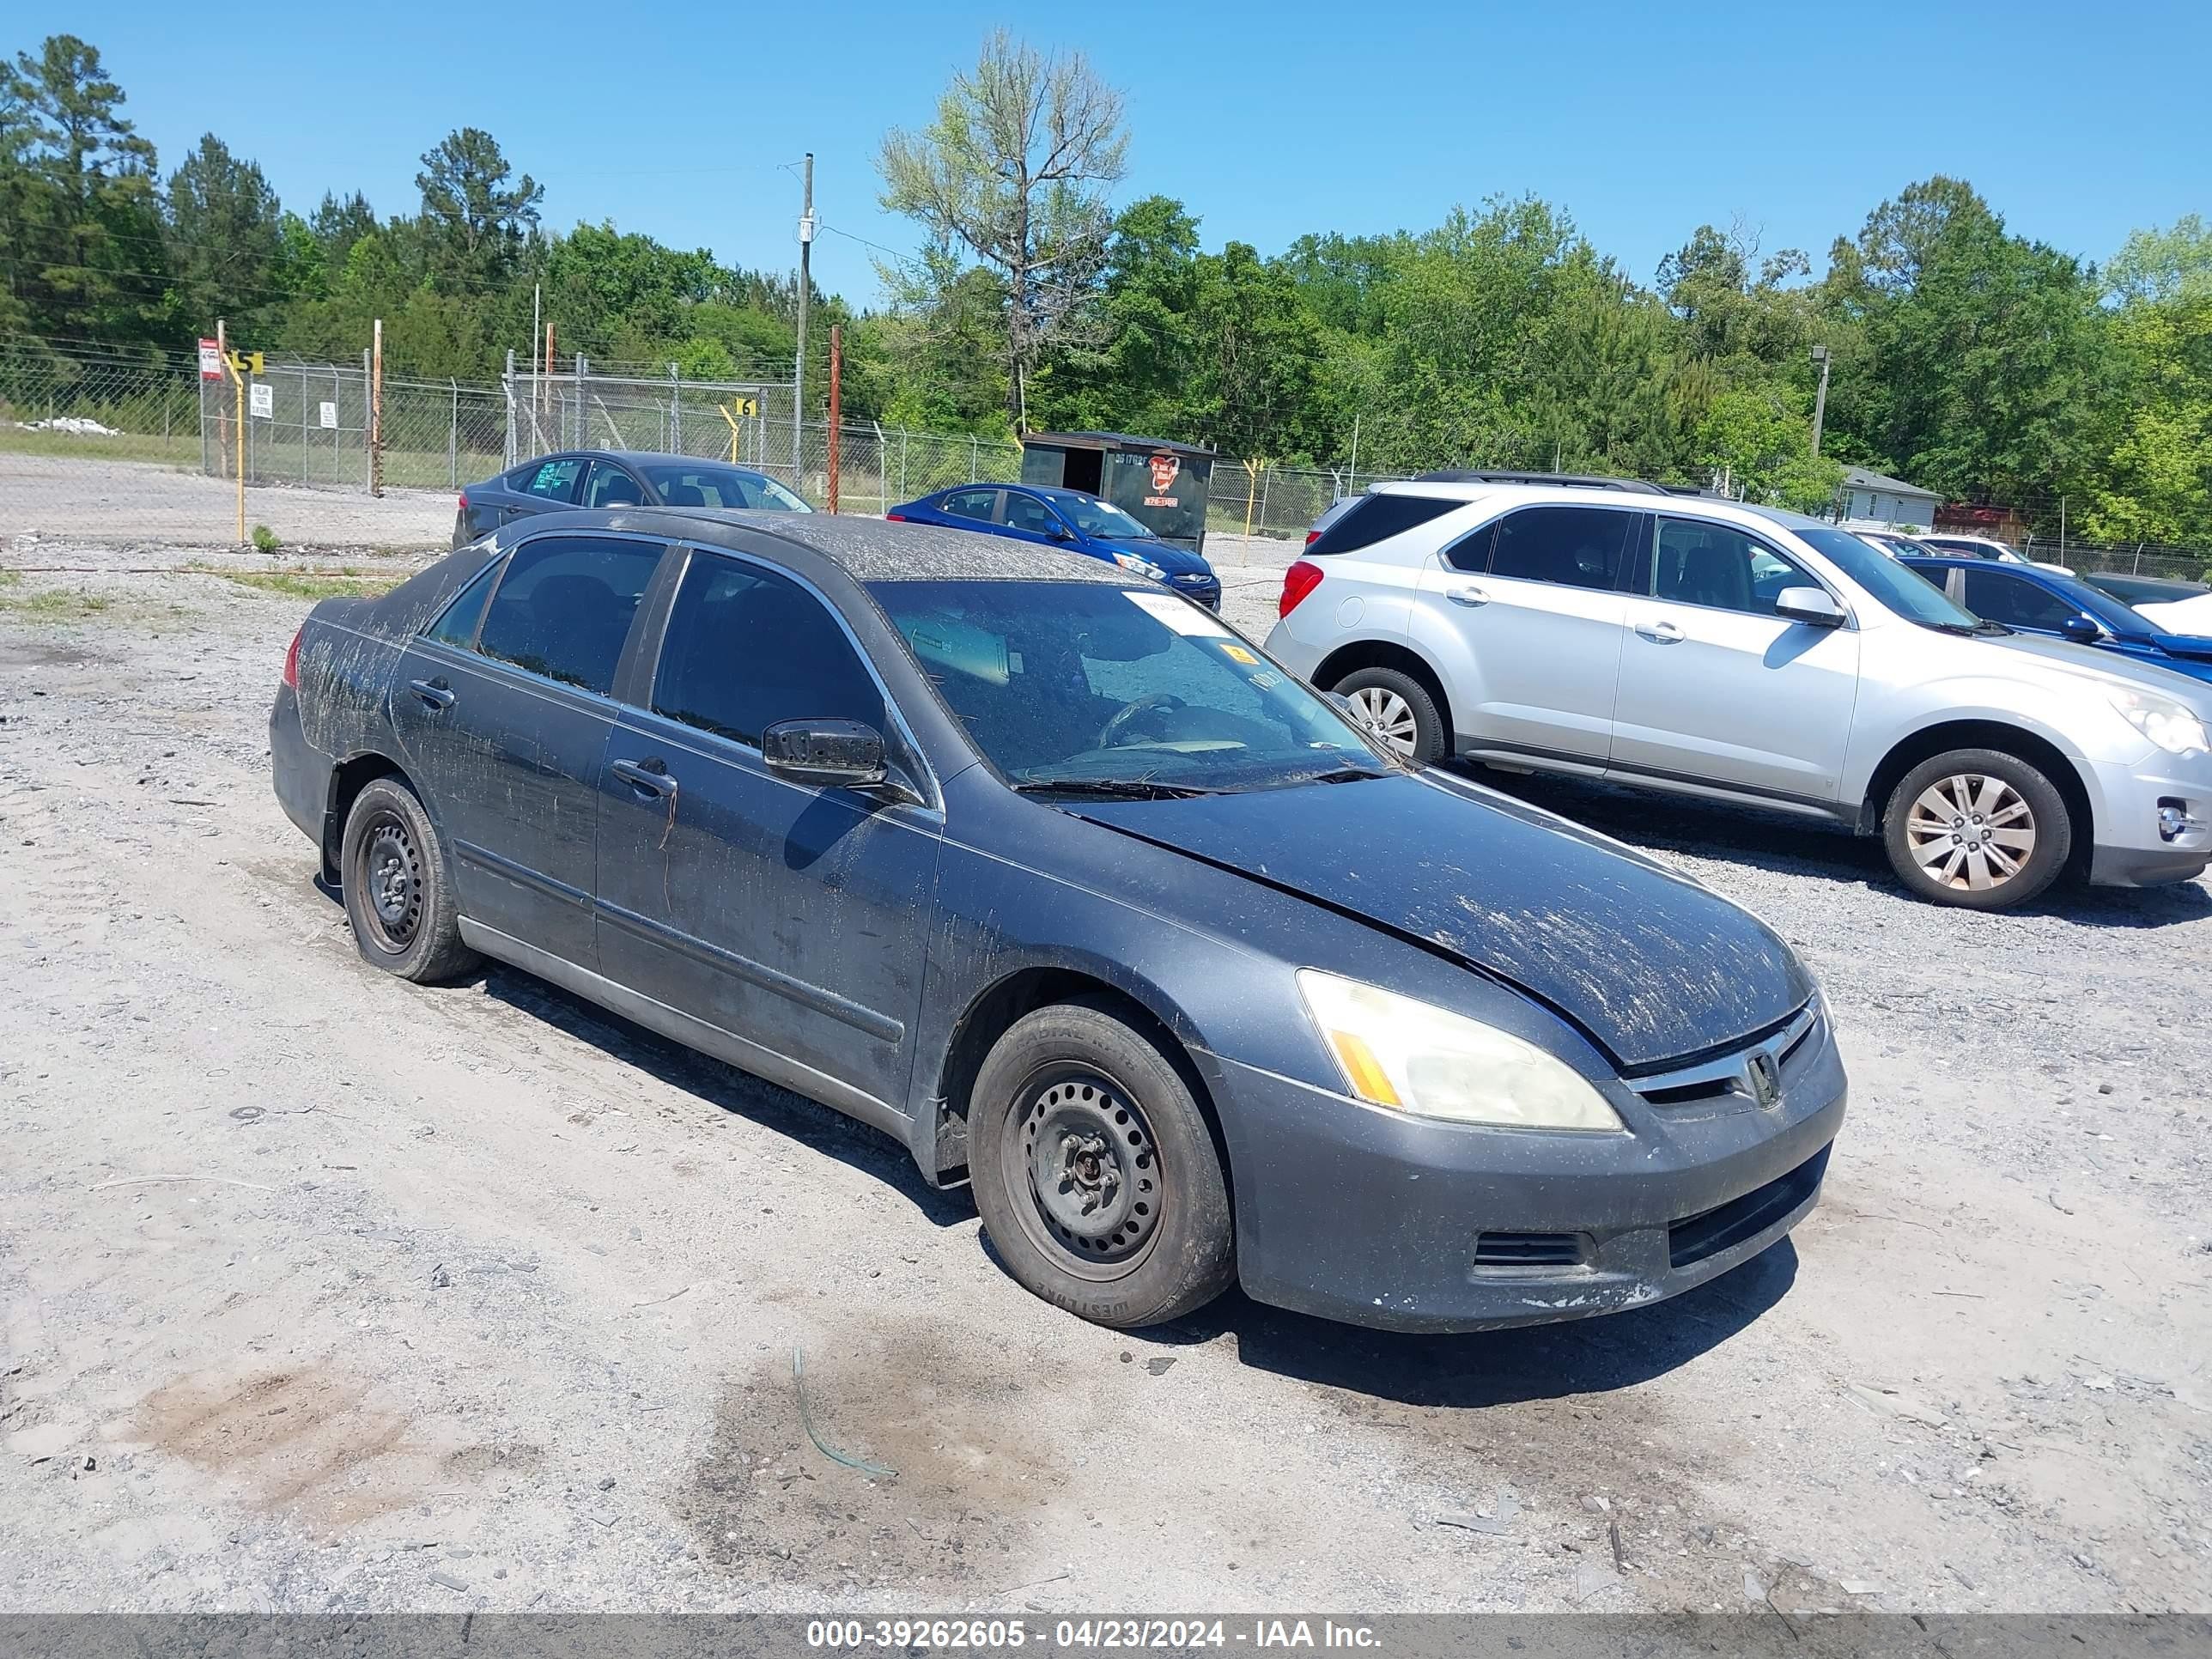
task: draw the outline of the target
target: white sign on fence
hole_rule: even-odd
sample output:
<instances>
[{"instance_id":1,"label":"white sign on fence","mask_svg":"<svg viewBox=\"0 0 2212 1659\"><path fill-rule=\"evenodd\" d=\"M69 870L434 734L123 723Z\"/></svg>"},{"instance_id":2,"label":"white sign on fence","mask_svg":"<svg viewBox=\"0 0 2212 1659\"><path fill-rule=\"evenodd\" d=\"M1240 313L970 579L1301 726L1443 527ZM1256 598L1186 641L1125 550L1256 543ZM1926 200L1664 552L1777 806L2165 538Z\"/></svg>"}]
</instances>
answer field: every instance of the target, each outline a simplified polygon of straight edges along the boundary
<instances>
[{"instance_id":1,"label":"white sign on fence","mask_svg":"<svg viewBox=\"0 0 2212 1659\"><path fill-rule=\"evenodd\" d=\"M249 414L255 418L273 419L273 386L264 382L256 382L249 387Z\"/></svg>"},{"instance_id":2,"label":"white sign on fence","mask_svg":"<svg viewBox=\"0 0 2212 1659\"><path fill-rule=\"evenodd\" d=\"M337 427L337 405L334 401L324 400L319 403L319 424L322 429L336 430Z\"/></svg>"},{"instance_id":3,"label":"white sign on fence","mask_svg":"<svg viewBox=\"0 0 2212 1659\"><path fill-rule=\"evenodd\" d=\"M223 357L217 340L203 337L198 341L199 372L202 380L222 380L224 377Z\"/></svg>"}]
</instances>

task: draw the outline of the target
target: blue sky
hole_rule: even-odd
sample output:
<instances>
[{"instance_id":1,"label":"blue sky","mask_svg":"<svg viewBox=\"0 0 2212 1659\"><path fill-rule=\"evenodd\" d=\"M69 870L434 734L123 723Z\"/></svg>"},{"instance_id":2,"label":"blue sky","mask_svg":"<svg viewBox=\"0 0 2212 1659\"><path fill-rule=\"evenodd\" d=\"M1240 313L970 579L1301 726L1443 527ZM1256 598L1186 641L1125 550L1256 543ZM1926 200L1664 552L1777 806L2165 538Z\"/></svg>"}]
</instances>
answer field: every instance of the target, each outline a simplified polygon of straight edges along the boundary
<instances>
[{"instance_id":1,"label":"blue sky","mask_svg":"<svg viewBox=\"0 0 2212 1659\"><path fill-rule=\"evenodd\" d=\"M167 0L15 0L5 48L68 29L96 44L167 168L208 129L261 162L288 204L305 210L329 187L363 189L380 214L414 208L418 155L457 125L489 128L516 165L545 183L549 226L604 219L747 266L791 267L800 154L815 151L817 211L817 281L864 304L877 293L869 242L906 250L913 229L877 207L873 155L887 125L926 124L946 76L1000 22L1042 46L1079 46L1127 95L1133 144L1121 197L1176 195L1200 216L1209 246L1234 237L1272 253L1309 228L1370 232L1432 226L1454 204L1533 191L1565 206L1593 240L1642 279L1701 222L1747 222L1768 249L1801 246L1816 260L1882 198L1936 171L1970 179L2018 230L2100 261L2134 228L2212 209L2202 108L2212 6L2156 3L2094 15L2051 3L1632 6L1547 3L1258 4L1248 0L1008 9L957 3L608 8L550 3L231 5L222 23Z\"/></svg>"}]
</instances>

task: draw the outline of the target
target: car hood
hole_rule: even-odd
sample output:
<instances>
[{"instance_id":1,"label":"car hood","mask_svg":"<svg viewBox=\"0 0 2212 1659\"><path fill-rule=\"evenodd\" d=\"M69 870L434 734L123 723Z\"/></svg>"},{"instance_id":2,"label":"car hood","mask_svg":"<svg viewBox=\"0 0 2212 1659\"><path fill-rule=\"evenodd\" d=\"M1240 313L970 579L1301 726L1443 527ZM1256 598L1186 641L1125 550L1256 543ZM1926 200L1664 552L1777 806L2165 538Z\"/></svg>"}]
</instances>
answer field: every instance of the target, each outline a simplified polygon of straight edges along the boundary
<instances>
[{"instance_id":1,"label":"car hood","mask_svg":"<svg viewBox=\"0 0 2212 1659\"><path fill-rule=\"evenodd\" d=\"M2202 700L2202 682L2192 680L2188 671L2203 665L2126 653L2109 647L2016 633L1978 642L2007 652L2033 655L2075 678L2092 683L2100 690L2155 689L2181 698L2199 713L2208 712Z\"/></svg>"},{"instance_id":2,"label":"car hood","mask_svg":"<svg viewBox=\"0 0 2212 1659\"><path fill-rule=\"evenodd\" d=\"M1086 803L1074 809L1085 817L1354 917L1504 981L1567 1019L1623 1067L1637 1072L1729 1045L1792 1015L1814 993L1809 977L1786 944L1756 918L1700 884L1547 812L1456 781L1405 775L1364 781L1168 800Z\"/></svg>"}]
</instances>

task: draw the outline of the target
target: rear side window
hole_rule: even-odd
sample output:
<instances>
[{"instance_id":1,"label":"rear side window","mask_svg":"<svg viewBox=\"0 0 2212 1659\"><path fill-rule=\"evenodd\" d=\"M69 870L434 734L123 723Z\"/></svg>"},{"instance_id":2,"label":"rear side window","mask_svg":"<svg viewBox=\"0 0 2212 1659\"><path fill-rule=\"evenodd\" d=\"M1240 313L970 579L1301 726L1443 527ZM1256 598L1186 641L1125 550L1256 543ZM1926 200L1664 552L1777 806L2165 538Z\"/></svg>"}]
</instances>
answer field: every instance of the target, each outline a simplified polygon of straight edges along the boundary
<instances>
[{"instance_id":1,"label":"rear side window","mask_svg":"<svg viewBox=\"0 0 2212 1659\"><path fill-rule=\"evenodd\" d=\"M993 489L957 492L943 498L941 510L950 515L988 521L994 517L998 492Z\"/></svg>"},{"instance_id":2,"label":"rear side window","mask_svg":"<svg viewBox=\"0 0 2212 1659\"><path fill-rule=\"evenodd\" d=\"M836 620L823 605L796 583L760 567L696 552L673 605L652 700L656 714L757 747L765 726L784 720L820 718L855 719L881 730L885 720L882 695Z\"/></svg>"},{"instance_id":3,"label":"rear side window","mask_svg":"<svg viewBox=\"0 0 2212 1659\"><path fill-rule=\"evenodd\" d=\"M1488 571L1492 575L1601 590L1618 587L1632 529L1642 516L1633 512L1563 506L1528 507L1508 515L1498 526Z\"/></svg>"},{"instance_id":4,"label":"rear side window","mask_svg":"<svg viewBox=\"0 0 2212 1659\"><path fill-rule=\"evenodd\" d=\"M495 560L462 589L434 626L426 630L428 637L466 650L473 645L486 600L501 565Z\"/></svg>"},{"instance_id":5,"label":"rear side window","mask_svg":"<svg viewBox=\"0 0 2212 1659\"><path fill-rule=\"evenodd\" d=\"M508 475L510 487L519 492L562 502L574 502L577 482L585 464L580 459L549 459Z\"/></svg>"},{"instance_id":6,"label":"rear side window","mask_svg":"<svg viewBox=\"0 0 2212 1659\"><path fill-rule=\"evenodd\" d=\"M484 655L602 696L608 695L632 619L664 549L658 544L557 535L532 541L514 553L486 611L477 648Z\"/></svg>"},{"instance_id":7,"label":"rear side window","mask_svg":"<svg viewBox=\"0 0 2212 1659\"><path fill-rule=\"evenodd\" d=\"M1391 493L1365 495L1327 526L1315 542L1304 549L1304 556L1311 556L1345 553L1364 548L1426 523L1468 504L1462 500Z\"/></svg>"}]
</instances>

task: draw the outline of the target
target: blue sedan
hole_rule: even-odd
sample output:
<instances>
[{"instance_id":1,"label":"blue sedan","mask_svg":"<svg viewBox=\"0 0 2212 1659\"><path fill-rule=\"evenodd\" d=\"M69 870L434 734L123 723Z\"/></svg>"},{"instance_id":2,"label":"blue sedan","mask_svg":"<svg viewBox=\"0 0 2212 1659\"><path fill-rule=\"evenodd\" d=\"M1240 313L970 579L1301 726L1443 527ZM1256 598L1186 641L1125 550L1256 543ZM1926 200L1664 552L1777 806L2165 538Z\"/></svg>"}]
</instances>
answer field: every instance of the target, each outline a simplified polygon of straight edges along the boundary
<instances>
[{"instance_id":1,"label":"blue sedan","mask_svg":"<svg viewBox=\"0 0 2212 1659\"><path fill-rule=\"evenodd\" d=\"M887 519L975 531L1059 548L1103 561L1165 585L1212 610L1218 610L1222 590L1218 578L1204 557L1163 540L1133 516L1102 500L1069 489L1012 484L979 484L952 488L899 506L887 513Z\"/></svg>"},{"instance_id":2,"label":"blue sedan","mask_svg":"<svg viewBox=\"0 0 2212 1659\"><path fill-rule=\"evenodd\" d=\"M2024 633L2064 639L2212 683L2212 639L2166 634L2132 608L2076 577L2033 565L1999 564L1972 558L1907 558L1900 561L1936 584L1975 615Z\"/></svg>"}]
</instances>

